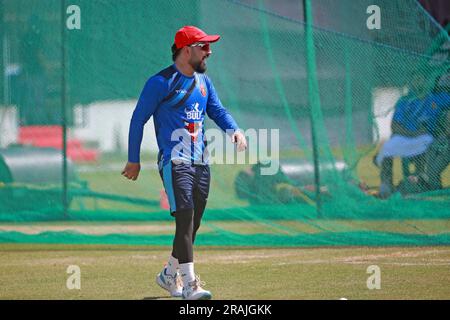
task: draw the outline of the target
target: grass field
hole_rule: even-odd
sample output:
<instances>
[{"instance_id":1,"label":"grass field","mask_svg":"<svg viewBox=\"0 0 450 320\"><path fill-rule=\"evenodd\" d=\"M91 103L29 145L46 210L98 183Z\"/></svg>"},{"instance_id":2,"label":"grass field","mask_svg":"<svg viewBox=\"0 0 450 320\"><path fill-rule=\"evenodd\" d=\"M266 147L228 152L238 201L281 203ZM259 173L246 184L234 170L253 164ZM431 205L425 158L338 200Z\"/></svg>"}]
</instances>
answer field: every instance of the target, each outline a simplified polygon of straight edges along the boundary
<instances>
[{"instance_id":1,"label":"grass field","mask_svg":"<svg viewBox=\"0 0 450 320\"><path fill-rule=\"evenodd\" d=\"M221 247L202 247L197 248L195 255L196 269L215 299L337 299L344 297L350 299L450 299L450 246L422 247L263 248ZM0 245L0 299L169 299L168 295L155 284L154 279L168 257L170 248L161 246L134 246L38 244L4 244ZM280 233L289 235L297 233L312 234L325 230L333 232L344 232L356 230L368 230L395 233L436 235L450 230L449 219L377 219L373 220L359 219L358 212L351 212L353 219L271 220L269 227L266 220L205 221L201 228L202 233L212 232L219 228L242 235ZM47 232L67 231L90 235L126 234L147 235L174 235L174 225L165 221L61 221L1 222L0 231L37 235ZM102 159L100 163L80 173L80 178L88 183L91 190L100 192L154 200L158 200L162 184L156 168L146 168L138 181L129 182L120 175L120 169L124 162L119 159ZM235 176L246 166L221 166L212 168L213 177L208 209L235 206L247 207L249 202L238 198L234 191ZM126 212L152 210L146 206L102 200L83 199L83 208L88 209L109 209ZM356 169L359 177L371 186L378 186L378 170L371 162L373 152L364 156ZM69 276L66 271L69 265L78 265L81 269L81 290L70 290L66 288L66 281ZM365 284L368 278L367 267L377 265L381 270L381 289L369 290ZM444 186L450 186L450 168L443 175ZM83 210L75 200L73 210ZM397 182L400 163L395 163Z\"/></svg>"},{"instance_id":2,"label":"grass field","mask_svg":"<svg viewBox=\"0 0 450 320\"><path fill-rule=\"evenodd\" d=\"M281 220L259 221L204 221L200 229L202 234L206 234L222 229L242 235L267 234L281 234L292 235L297 233L316 234L325 230L332 232L348 232L354 230L367 230L385 232L412 234L438 234L450 229L450 220L444 219L416 220L412 219L406 220L360 220L316 219L314 220ZM136 221L66 221L19 223L0 223L0 231L15 231L30 235L39 234L45 232L76 232L88 235L97 235L120 234L153 236L160 235L173 235L175 231L175 221Z\"/></svg>"},{"instance_id":3,"label":"grass field","mask_svg":"<svg viewBox=\"0 0 450 320\"><path fill-rule=\"evenodd\" d=\"M375 248L359 247L335 248L267 248L263 249L249 248L235 248L199 247L196 252L196 271L206 283L206 288L212 291L214 299L226 300L231 299L339 299L343 297L350 299L450 299L450 247L379 247ZM168 247L91 246L1 244L0 249L0 299L169 299L168 295L156 285L153 279L163 266L169 252ZM65 287L69 276L66 272L68 265L78 265L81 270L81 290L70 290ZM370 275L366 269L371 265L378 265L381 271L381 288L369 290L366 283Z\"/></svg>"}]
</instances>

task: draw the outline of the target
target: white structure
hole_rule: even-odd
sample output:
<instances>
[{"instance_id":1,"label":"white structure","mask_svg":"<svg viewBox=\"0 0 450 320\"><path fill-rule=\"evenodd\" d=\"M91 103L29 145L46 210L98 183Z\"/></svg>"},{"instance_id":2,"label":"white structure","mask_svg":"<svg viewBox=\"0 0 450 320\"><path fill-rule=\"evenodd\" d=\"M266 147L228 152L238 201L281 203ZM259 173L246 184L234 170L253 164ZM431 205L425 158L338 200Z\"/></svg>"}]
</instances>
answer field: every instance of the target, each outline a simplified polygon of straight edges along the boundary
<instances>
[{"instance_id":1,"label":"white structure","mask_svg":"<svg viewBox=\"0 0 450 320\"><path fill-rule=\"evenodd\" d=\"M11 106L7 107L1 107L0 110L0 148L6 148L9 144L13 144L17 143L18 131L18 127L17 110L15 106Z\"/></svg>"},{"instance_id":2,"label":"white structure","mask_svg":"<svg viewBox=\"0 0 450 320\"><path fill-rule=\"evenodd\" d=\"M128 147L128 134L131 117L137 102L136 100L127 100L125 101L107 101L97 102L84 106L76 106L74 111L75 119L75 124L74 128L70 130L70 137L77 138L83 141L96 141L99 145L98 147L100 152L116 152L120 151L126 154ZM144 134L141 151L147 151L157 152L157 145L154 130L153 120L151 118L146 125L144 130Z\"/></svg>"},{"instance_id":3,"label":"white structure","mask_svg":"<svg viewBox=\"0 0 450 320\"><path fill-rule=\"evenodd\" d=\"M400 98L405 93L405 89L395 88L392 87L388 88L378 88L373 91L372 96L373 107L375 119L377 126L374 130L373 137L374 135L374 141L376 141L379 133L380 142L386 140L391 136L391 123L394 112L395 105ZM378 128L378 134L376 133Z\"/></svg>"},{"instance_id":4,"label":"white structure","mask_svg":"<svg viewBox=\"0 0 450 320\"><path fill-rule=\"evenodd\" d=\"M95 102L88 105L79 106L75 106L74 111L74 127L69 130L69 137L79 139L83 141L92 141L97 143L99 152L118 152L127 153L128 145L128 135L130 120L137 102L136 100L126 100L120 101L117 100L113 101L105 101ZM391 123L395 105L399 98L405 93L405 89L392 88L378 88L373 91L372 96L373 109L378 130L380 140L385 140L389 138L391 134ZM17 111L15 106L0 108L0 147L5 147L13 143L17 143L18 126ZM141 147L142 152L151 152L156 153L158 149L155 136L153 120L151 118L144 129L144 135ZM374 130L374 141L377 141L377 134Z\"/></svg>"}]
</instances>

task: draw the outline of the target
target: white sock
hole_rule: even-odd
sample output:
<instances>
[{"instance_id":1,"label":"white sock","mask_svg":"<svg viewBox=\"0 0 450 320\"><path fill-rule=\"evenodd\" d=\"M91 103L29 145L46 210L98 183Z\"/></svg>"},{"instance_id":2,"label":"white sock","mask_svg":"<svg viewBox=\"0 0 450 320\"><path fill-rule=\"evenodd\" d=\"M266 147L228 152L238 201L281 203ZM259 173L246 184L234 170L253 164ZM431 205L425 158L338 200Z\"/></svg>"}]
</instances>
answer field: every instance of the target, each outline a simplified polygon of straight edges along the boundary
<instances>
[{"instance_id":1,"label":"white sock","mask_svg":"<svg viewBox=\"0 0 450 320\"><path fill-rule=\"evenodd\" d=\"M173 276L174 275L177 273L177 268L178 270L179 264L178 259L175 258L171 255L169 258L166 268L166 272L171 275Z\"/></svg>"},{"instance_id":2,"label":"white sock","mask_svg":"<svg viewBox=\"0 0 450 320\"><path fill-rule=\"evenodd\" d=\"M180 271L183 284L184 287L187 287L189 283L195 280L194 265L193 261L189 263L179 264L180 268Z\"/></svg>"}]
</instances>

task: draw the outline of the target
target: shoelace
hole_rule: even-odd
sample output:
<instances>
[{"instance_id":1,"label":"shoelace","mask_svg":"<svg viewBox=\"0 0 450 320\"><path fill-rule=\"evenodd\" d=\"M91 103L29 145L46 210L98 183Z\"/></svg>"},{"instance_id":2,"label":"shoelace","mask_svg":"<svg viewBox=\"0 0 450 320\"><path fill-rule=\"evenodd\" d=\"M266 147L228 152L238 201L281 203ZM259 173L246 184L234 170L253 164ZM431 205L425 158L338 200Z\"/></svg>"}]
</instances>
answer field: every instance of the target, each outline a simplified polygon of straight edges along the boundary
<instances>
[{"instance_id":1,"label":"shoelace","mask_svg":"<svg viewBox=\"0 0 450 320\"><path fill-rule=\"evenodd\" d=\"M196 275L195 278L195 280L193 282L193 286L194 288L201 287L205 286L206 284L206 282L205 282L200 279L200 275Z\"/></svg>"},{"instance_id":2,"label":"shoelace","mask_svg":"<svg viewBox=\"0 0 450 320\"><path fill-rule=\"evenodd\" d=\"M182 282L181 276L178 275L178 272L175 276L175 283L177 288L179 288L183 287Z\"/></svg>"}]
</instances>

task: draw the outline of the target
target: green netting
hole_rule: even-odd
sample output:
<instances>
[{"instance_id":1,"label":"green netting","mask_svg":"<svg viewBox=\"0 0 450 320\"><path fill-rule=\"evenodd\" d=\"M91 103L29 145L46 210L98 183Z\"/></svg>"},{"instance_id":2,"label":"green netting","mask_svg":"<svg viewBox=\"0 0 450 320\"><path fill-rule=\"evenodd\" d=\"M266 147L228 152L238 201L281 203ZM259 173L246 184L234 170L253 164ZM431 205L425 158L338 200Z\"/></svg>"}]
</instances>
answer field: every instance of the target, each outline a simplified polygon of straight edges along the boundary
<instances>
[{"instance_id":1,"label":"green netting","mask_svg":"<svg viewBox=\"0 0 450 320\"><path fill-rule=\"evenodd\" d=\"M142 244L171 245L174 228L173 221L168 212L156 163L157 150L152 124L148 122L142 147L142 171L138 182L127 181L120 174L127 160L127 139L130 117L146 79L172 63L170 50L175 32L183 25L197 25L208 32L221 35L221 40L213 45L207 69L222 101L243 129L278 129L280 169L276 175L260 175L263 165L247 157L247 164L212 165L211 193L197 243L207 245L289 246L382 245L450 245L450 224L449 117L442 111L434 139L420 158L393 159L393 192L387 199L379 198L380 170L372 159L391 135L392 117L399 99L412 99L413 84L420 78L422 94L450 93L450 41L447 33L413 0L226 1L74 0L0 0L0 89L0 242ZM371 4L381 8L381 29L370 30L366 23L371 14L366 11ZM80 29L72 28L79 14ZM215 124L208 120L207 127L214 128Z\"/></svg>"}]
</instances>

